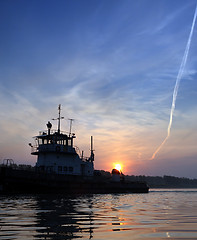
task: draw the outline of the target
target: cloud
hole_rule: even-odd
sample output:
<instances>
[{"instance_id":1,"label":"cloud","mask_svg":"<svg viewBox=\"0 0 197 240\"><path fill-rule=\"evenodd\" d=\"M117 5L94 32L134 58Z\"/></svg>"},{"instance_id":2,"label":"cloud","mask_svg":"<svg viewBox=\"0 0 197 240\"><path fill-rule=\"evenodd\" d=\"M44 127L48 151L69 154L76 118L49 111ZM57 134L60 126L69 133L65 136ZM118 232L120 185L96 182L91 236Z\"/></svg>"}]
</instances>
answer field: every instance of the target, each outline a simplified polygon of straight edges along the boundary
<instances>
[{"instance_id":1,"label":"cloud","mask_svg":"<svg viewBox=\"0 0 197 240\"><path fill-rule=\"evenodd\" d=\"M194 55L196 46L195 41L192 42L191 53L188 59L187 67L177 100L177 106L173 123L171 138L155 161L155 167L148 162L156 148L166 134L171 104L173 90L189 31L188 23L193 13L192 3L153 2L142 1L138 2L125 1L121 3L116 0L113 4L100 1L78 9L73 8L72 4L67 6L67 11L71 13L61 15L64 11L60 12L51 19L48 14L49 25L58 26L53 37L49 29L42 34L28 35L26 39L33 38L23 46L23 56L20 55L21 44L12 40L8 41L16 51L12 51L9 56L5 55L5 60L1 68L0 109L1 124L0 128L2 136L0 148L2 156L15 158L18 162L27 160L35 162L30 156L30 150L26 145L37 132L45 128L46 122L57 116L57 105L62 103L62 113L65 119L62 123L63 130L69 130L68 118L74 118L73 129L77 134L76 144L89 155L89 136L94 134L96 154L95 168L111 170L112 163L117 160L122 161L126 172L162 173L159 163L163 166L166 158L169 167L165 166L166 172L174 163L170 166L170 160L177 162L176 158L195 158L196 154L194 146L196 141L195 115L196 95L196 59ZM20 31L17 39L23 38L24 31ZM39 24L32 21L30 25L35 28ZM53 9L48 8L46 15L51 12L55 14ZM37 19L43 20L42 10ZM25 49L31 41L32 48ZM39 32L42 33L43 23L39 28ZM73 15L73 11L78 14L76 19ZM182 26L176 26L180 19ZM57 122L52 122L55 129ZM19 26L20 21L13 23ZM33 11L31 17L35 18ZM6 53L10 50L5 48ZM61 18L61 23L57 21Z\"/></svg>"}]
</instances>

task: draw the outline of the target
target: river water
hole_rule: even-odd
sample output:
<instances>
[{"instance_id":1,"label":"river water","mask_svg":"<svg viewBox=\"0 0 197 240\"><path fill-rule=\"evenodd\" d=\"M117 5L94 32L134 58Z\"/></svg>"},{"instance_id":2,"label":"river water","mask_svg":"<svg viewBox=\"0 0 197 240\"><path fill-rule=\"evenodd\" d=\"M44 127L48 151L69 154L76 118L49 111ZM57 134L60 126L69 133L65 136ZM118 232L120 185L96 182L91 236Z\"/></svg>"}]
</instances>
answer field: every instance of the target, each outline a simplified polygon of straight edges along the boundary
<instances>
[{"instance_id":1,"label":"river water","mask_svg":"<svg viewBox=\"0 0 197 240\"><path fill-rule=\"evenodd\" d=\"M16 239L20 240L39 239L74 239L78 238L85 239L141 239L145 240L150 239L197 239L197 189L153 189L147 194L100 194L75 196L55 195L32 195L0 196L0 239Z\"/></svg>"}]
</instances>

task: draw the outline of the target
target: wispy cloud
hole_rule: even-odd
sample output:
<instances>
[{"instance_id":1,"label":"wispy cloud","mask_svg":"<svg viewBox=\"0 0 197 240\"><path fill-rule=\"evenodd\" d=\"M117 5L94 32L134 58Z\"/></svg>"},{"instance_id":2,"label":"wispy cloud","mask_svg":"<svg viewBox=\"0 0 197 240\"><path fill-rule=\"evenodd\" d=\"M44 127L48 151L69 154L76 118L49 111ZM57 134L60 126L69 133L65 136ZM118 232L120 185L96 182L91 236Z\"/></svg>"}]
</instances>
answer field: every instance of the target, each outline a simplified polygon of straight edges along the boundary
<instances>
[{"instance_id":1,"label":"wispy cloud","mask_svg":"<svg viewBox=\"0 0 197 240\"><path fill-rule=\"evenodd\" d=\"M163 6L161 1L125 1L121 3L117 1L89 1L86 7L77 0L78 8L75 2L70 1L66 7L59 2L54 9L49 6L46 12L42 12L42 5L37 14L31 11L31 18L27 17L20 5L12 11L12 16L7 12L10 21L9 36L12 36L4 47L4 59L0 73L0 99L1 103L0 110L1 123L0 128L2 135L0 148L1 156L8 157L13 156L17 161L29 159L35 162L30 156L30 149L26 145L37 132L45 127L45 123L56 116L58 104L62 104L64 118L76 118L73 127L77 135L76 144L87 152L89 151L89 135L95 135L96 161L96 167L110 170L112 162L120 160L124 163L127 173L140 173L140 167L146 175L146 167L153 151L166 134L166 130L174 85L188 35L190 18L193 14L193 3L173 2L167 0ZM183 83L181 83L171 141L162 152L158 162L164 158L173 159L180 156L178 152L180 147L182 155L188 156L197 154L192 144L196 139L195 130L196 80L196 72L197 60L194 53L197 45L193 42L191 55L189 56ZM6 38L8 28L7 21L1 21ZM182 137L187 139L186 149L180 141ZM68 130L68 123L64 120L61 127ZM18 20L13 23L14 15L18 14ZM13 28L13 24L17 25L18 33ZM36 2L32 2L34 7L39 7ZM24 43L19 42L15 39L23 39ZM53 18L49 18L49 13L53 14ZM13 47L9 52L9 45ZM46 24L44 16L48 19ZM21 155L19 149L23 149ZM57 123L53 122L55 128Z\"/></svg>"}]
</instances>

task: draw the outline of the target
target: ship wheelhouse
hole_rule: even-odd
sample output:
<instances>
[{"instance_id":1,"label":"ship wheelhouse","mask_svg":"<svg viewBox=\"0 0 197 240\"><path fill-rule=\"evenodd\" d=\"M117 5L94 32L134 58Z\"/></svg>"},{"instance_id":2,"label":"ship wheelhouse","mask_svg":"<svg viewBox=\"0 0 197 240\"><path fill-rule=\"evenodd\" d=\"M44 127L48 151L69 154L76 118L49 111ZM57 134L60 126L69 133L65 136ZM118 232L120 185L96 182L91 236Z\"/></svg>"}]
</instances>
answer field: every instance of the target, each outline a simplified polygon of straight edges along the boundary
<instances>
[{"instance_id":1,"label":"ship wheelhouse","mask_svg":"<svg viewBox=\"0 0 197 240\"><path fill-rule=\"evenodd\" d=\"M49 132L48 133L43 131L41 132L40 132L38 136L34 137L35 139L35 143L36 143L32 152L33 155L37 155L41 152L57 152L72 153L76 153L76 151L74 147L73 146L73 140L75 137L75 135L70 136L62 132L58 133L57 131L53 131L53 133Z\"/></svg>"},{"instance_id":2,"label":"ship wheelhouse","mask_svg":"<svg viewBox=\"0 0 197 240\"><path fill-rule=\"evenodd\" d=\"M76 138L75 134L71 132L71 124L70 127L70 132L68 133L60 131L60 119L63 119L60 115L61 107L59 104L59 117L54 120L58 120L58 130L52 130L52 125L49 121L47 124L47 131L40 131L38 136L34 137L35 145L29 144L31 147L31 155L37 155L37 161L36 166L39 170L50 173L69 175L93 176L94 168L93 163L94 159L94 155L92 147L92 136L91 139L91 154L89 158L84 158L82 153L82 157L73 145L74 143L74 138Z\"/></svg>"}]
</instances>

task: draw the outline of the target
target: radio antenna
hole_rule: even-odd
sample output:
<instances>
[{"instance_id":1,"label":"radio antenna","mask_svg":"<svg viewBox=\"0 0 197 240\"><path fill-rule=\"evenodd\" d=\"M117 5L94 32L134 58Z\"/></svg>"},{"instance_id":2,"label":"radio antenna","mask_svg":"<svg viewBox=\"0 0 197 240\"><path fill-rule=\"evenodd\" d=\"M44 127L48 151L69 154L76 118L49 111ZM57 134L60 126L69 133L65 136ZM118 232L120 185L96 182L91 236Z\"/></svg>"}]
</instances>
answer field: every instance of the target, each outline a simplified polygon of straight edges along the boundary
<instances>
[{"instance_id":1,"label":"radio antenna","mask_svg":"<svg viewBox=\"0 0 197 240\"><path fill-rule=\"evenodd\" d=\"M72 122L75 120L71 118L67 120L71 121L70 122L70 125L69 136L70 138L72 126Z\"/></svg>"},{"instance_id":2,"label":"radio antenna","mask_svg":"<svg viewBox=\"0 0 197 240\"><path fill-rule=\"evenodd\" d=\"M61 104L59 104L58 109L58 118L54 119L51 120L58 120L58 133L60 133L60 120L65 118L63 117L61 117Z\"/></svg>"}]
</instances>

